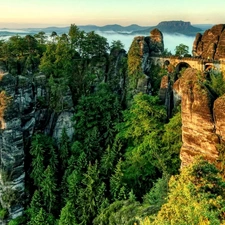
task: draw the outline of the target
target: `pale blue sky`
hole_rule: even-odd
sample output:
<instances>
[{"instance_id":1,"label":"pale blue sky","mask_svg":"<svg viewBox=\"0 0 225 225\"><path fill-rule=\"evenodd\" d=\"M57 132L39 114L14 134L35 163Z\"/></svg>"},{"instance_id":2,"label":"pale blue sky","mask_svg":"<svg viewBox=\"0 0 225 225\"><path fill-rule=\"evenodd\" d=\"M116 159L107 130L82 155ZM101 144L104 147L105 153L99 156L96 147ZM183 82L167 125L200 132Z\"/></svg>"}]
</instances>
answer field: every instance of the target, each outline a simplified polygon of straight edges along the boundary
<instances>
[{"instance_id":1,"label":"pale blue sky","mask_svg":"<svg viewBox=\"0 0 225 225\"><path fill-rule=\"evenodd\" d=\"M225 23L225 0L9 0L5 1L1 0L0 24L0 28L7 27L43 27L55 25L56 26L68 26L73 23L77 25L82 25L93 24L98 25L115 24L128 25L133 24L146 25L157 25L159 22L167 20L178 20L189 21L193 24L214 24Z\"/></svg>"}]
</instances>

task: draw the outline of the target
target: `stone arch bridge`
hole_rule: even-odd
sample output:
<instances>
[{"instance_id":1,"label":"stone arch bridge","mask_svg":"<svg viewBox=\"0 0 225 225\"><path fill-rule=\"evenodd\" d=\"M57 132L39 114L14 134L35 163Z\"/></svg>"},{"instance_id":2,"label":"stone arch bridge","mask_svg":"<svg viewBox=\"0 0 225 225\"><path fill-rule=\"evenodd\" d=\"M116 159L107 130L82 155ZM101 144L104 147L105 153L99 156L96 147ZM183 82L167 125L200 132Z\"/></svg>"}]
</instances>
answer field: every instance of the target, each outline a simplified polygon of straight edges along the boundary
<instances>
[{"instance_id":1,"label":"stone arch bridge","mask_svg":"<svg viewBox=\"0 0 225 225\"><path fill-rule=\"evenodd\" d=\"M187 68L189 67L194 68L200 71L206 71L210 69L212 69L220 71L225 71L225 59L217 60L204 59L188 57L179 57L173 56L169 57L155 56L151 56L151 60L152 59L154 64L163 67L167 67L170 65L171 65L176 69L174 70L178 72L183 68Z\"/></svg>"}]
</instances>

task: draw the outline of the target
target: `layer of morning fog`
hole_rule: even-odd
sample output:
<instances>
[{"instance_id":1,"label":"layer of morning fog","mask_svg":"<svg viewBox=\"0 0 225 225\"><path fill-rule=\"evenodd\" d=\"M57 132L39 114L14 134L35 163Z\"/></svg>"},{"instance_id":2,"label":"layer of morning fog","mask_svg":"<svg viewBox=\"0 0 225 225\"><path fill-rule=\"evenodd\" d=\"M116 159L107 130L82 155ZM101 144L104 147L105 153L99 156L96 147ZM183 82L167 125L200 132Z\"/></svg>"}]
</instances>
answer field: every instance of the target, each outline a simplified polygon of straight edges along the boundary
<instances>
[{"instance_id":1,"label":"layer of morning fog","mask_svg":"<svg viewBox=\"0 0 225 225\"><path fill-rule=\"evenodd\" d=\"M189 47L189 52L191 55L192 49L192 48L195 37L193 36L178 35L178 34L173 35L165 33L163 34L164 44L164 48L171 52L173 54L175 53L175 49L177 45L183 44ZM124 44L126 52L127 50L127 53L129 49L134 38L134 37L139 36L146 36L142 34L138 35L139 34L132 35L128 34L126 35L120 34L113 32L101 32L97 31L98 34L107 38L108 42L111 44L112 41L115 40L119 40Z\"/></svg>"},{"instance_id":2,"label":"layer of morning fog","mask_svg":"<svg viewBox=\"0 0 225 225\"><path fill-rule=\"evenodd\" d=\"M193 36L177 35L173 35L165 33L163 34L164 42L164 48L171 52L173 54L175 53L175 49L179 44L183 44L188 46L189 47L189 51L190 55L192 51L192 47L195 37ZM111 45L111 42L114 41L119 40L124 44L126 52L127 50L127 53L129 49L134 38L134 37L139 36L146 36L142 34L137 34L133 35L129 34L119 34L115 32L104 32L96 31L98 34L106 38L107 38L109 44ZM19 30L5 29L0 29L0 31L18 32L18 33L20 36L24 36L24 33L28 31ZM7 40L11 35L9 36L0 36L0 40ZM46 33L46 34L49 38L49 40L51 40L50 35L51 34Z\"/></svg>"}]
</instances>

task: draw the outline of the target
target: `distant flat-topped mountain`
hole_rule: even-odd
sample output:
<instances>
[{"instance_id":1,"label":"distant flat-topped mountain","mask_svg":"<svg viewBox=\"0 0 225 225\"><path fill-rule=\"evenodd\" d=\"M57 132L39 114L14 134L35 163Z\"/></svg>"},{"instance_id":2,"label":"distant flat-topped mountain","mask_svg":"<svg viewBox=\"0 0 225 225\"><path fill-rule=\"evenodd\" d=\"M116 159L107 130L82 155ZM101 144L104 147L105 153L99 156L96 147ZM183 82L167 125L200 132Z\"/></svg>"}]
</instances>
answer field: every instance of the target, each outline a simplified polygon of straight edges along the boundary
<instances>
[{"instance_id":1,"label":"distant flat-topped mountain","mask_svg":"<svg viewBox=\"0 0 225 225\"><path fill-rule=\"evenodd\" d=\"M160 22L157 26L151 27L151 29L156 28L160 30L161 32L171 34L181 34L189 36L194 36L199 32L203 32L203 30L202 29L198 27L192 26L190 22L178 21L162 21L164 22ZM149 33L149 28L147 29L136 31L132 32L135 33L144 34Z\"/></svg>"}]
</instances>

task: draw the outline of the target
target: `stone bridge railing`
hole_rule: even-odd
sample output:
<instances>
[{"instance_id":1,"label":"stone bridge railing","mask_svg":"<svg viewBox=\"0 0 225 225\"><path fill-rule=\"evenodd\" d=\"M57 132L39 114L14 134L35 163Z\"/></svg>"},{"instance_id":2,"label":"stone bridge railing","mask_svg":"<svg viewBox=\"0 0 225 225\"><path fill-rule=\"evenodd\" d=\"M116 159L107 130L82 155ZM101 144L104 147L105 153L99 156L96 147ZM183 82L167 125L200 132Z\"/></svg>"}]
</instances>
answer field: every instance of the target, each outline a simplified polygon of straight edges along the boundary
<instances>
[{"instance_id":1,"label":"stone bridge railing","mask_svg":"<svg viewBox=\"0 0 225 225\"><path fill-rule=\"evenodd\" d=\"M188 57L170 56L152 56L151 58L154 60L155 64L161 63L159 64L163 65L166 61L169 61L173 66L177 67L179 64L184 63L188 64L190 67L203 71L206 69L207 65L211 64L213 66L218 70L223 71L225 71L225 59L216 60L210 59L205 59L193 57Z\"/></svg>"}]
</instances>

